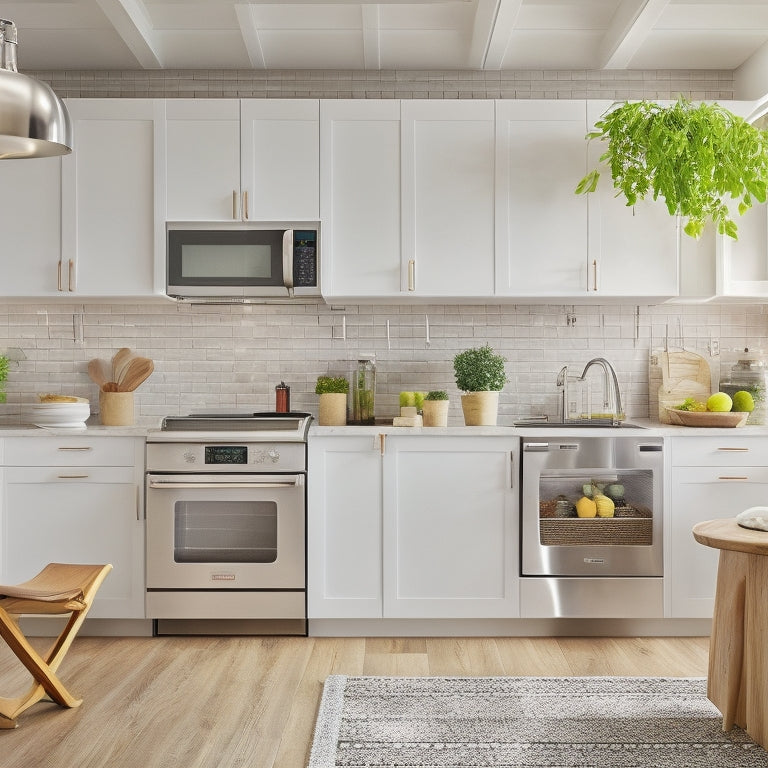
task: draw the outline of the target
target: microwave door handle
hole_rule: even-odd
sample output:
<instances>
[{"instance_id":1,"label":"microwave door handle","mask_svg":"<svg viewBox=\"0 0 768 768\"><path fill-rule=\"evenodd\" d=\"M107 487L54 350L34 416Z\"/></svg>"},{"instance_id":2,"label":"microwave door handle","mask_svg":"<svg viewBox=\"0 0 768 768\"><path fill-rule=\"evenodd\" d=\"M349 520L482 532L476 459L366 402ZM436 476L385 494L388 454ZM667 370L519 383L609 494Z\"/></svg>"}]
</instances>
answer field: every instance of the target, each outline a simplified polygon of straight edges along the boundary
<instances>
[{"instance_id":1,"label":"microwave door handle","mask_svg":"<svg viewBox=\"0 0 768 768\"><path fill-rule=\"evenodd\" d=\"M286 230L283 235L283 281L289 297L293 297L294 293L293 266L293 254L294 230Z\"/></svg>"}]
</instances>

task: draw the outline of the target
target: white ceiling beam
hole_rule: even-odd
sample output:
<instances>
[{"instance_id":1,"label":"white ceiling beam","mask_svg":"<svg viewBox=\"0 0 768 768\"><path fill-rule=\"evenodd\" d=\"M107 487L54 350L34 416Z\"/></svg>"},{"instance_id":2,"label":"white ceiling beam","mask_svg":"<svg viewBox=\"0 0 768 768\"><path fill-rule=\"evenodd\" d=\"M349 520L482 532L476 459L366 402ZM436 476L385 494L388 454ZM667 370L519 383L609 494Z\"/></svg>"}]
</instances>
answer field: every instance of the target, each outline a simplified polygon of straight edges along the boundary
<instances>
[{"instance_id":1,"label":"white ceiling beam","mask_svg":"<svg viewBox=\"0 0 768 768\"><path fill-rule=\"evenodd\" d=\"M266 63L256 23L251 4L235 4L235 10L244 44L252 67L254 69L266 69Z\"/></svg>"},{"instance_id":2,"label":"white ceiling beam","mask_svg":"<svg viewBox=\"0 0 768 768\"><path fill-rule=\"evenodd\" d=\"M159 45L148 14L142 0L97 0L98 4L112 25L144 69L161 69L163 65L159 51Z\"/></svg>"},{"instance_id":3,"label":"white ceiling beam","mask_svg":"<svg viewBox=\"0 0 768 768\"><path fill-rule=\"evenodd\" d=\"M670 0L623 0L617 9L603 38L599 51L598 69L626 69L668 4Z\"/></svg>"},{"instance_id":4,"label":"white ceiling beam","mask_svg":"<svg viewBox=\"0 0 768 768\"><path fill-rule=\"evenodd\" d=\"M734 73L734 98L738 99L755 100L762 102L768 101L768 42L763 45L737 68Z\"/></svg>"},{"instance_id":5,"label":"white ceiling beam","mask_svg":"<svg viewBox=\"0 0 768 768\"><path fill-rule=\"evenodd\" d=\"M471 66L478 69L493 70L500 70L512 35L514 31L521 6L523 0L479 0L475 16L470 53Z\"/></svg>"},{"instance_id":6,"label":"white ceiling beam","mask_svg":"<svg viewBox=\"0 0 768 768\"><path fill-rule=\"evenodd\" d=\"M363 41L364 67L367 70L377 70L381 68L380 8L378 4L365 4L361 6Z\"/></svg>"}]
</instances>

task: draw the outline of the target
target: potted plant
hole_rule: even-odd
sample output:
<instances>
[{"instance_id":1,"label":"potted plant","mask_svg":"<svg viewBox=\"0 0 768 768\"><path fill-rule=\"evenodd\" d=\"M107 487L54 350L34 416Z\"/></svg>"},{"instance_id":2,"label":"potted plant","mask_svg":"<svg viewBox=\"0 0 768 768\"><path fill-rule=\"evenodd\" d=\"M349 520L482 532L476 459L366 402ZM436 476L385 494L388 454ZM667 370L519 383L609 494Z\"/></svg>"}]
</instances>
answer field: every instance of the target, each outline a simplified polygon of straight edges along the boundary
<instances>
[{"instance_id":1,"label":"potted plant","mask_svg":"<svg viewBox=\"0 0 768 768\"><path fill-rule=\"evenodd\" d=\"M347 397L349 390L349 383L347 378L342 376L318 376L316 384L315 393L319 395L319 406L318 421L320 425L329 426L336 426L345 425L347 420Z\"/></svg>"},{"instance_id":2,"label":"potted plant","mask_svg":"<svg viewBox=\"0 0 768 768\"><path fill-rule=\"evenodd\" d=\"M664 106L649 101L625 102L604 114L586 138L607 141L607 147L599 162L609 165L616 193L623 195L629 207L650 195L663 198L670 215L688 218L683 231L691 237L699 239L708 220L714 221L719 233L737 239L737 226L731 217L729 199L736 202L739 216L749 209L754 201L765 202L768 183L768 133L752 125L716 103L693 104L681 97L674 105ZM578 183L576 194L594 192L601 174L594 168Z\"/></svg>"},{"instance_id":3,"label":"potted plant","mask_svg":"<svg viewBox=\"0 0 768 768\"><path fill-rule=\"evenodd\" d=\"M489 344L476 348L471 348L457 354L454 358L455 381L459 389L465 393L461 397L462 408L466 425L495 425L497 421L499 392L508 381L504 366L506 359L495 353Z\"/></svg>"},{"instance_id":4,"label":"potted plant","mask_svg":"<svg viewBox=\"0 0 768 768\"><path fill-rule=\"evenodd\" d=\"M6 403L7 400L6 385L9 369L9 357L2 355L4 356L0 356L0 403Z\"/></svg>"},{"instance_id":5,"label":"potted plant","mask_svg":"<svg viewBox=\"0 0 768 768\"><path fill-rule=\"evenodd\" d=\"M449 397L446 391L429 391L424 398L422 405L423 426L428 427L443 427L447 426L448 411L449 403Z\"/></svg>"}]
</instances>

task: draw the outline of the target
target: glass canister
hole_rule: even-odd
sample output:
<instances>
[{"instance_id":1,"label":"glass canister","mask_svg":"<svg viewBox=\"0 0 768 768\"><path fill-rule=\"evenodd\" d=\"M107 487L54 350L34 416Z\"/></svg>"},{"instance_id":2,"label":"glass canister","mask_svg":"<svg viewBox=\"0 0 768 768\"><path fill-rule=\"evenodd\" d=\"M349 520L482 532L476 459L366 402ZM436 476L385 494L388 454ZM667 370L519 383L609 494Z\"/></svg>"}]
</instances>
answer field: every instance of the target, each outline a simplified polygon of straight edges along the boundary
<instances>
[{"instance_id":1,"label":"glass canister","mask_svg":"<svg viewBox=\"0 0 768 768\"><path fill-rule=\"evenodd\" d=\"M352 405L351 409L352 415L351 424L371 425L375 423L374 415L376 372L375 355L361 355L358 359L357 366L352 377Z\"/></svg>"},{"instance_id":2,"label":"glass canister","mask_svg":"<svg viewBox=\"0 0 768 768\"><path fill-rule=\"evenodd\" d=\"M749 392L754 402L754 407L747 420L747 424L765 425L768 420L768 403L766 403L766 394L768 390L768 367L763 353L745 348L736 355L737 360L724 371L719 386L719 390L728 394L732 397L739 391Z\"/></svg>"}]
</instances>

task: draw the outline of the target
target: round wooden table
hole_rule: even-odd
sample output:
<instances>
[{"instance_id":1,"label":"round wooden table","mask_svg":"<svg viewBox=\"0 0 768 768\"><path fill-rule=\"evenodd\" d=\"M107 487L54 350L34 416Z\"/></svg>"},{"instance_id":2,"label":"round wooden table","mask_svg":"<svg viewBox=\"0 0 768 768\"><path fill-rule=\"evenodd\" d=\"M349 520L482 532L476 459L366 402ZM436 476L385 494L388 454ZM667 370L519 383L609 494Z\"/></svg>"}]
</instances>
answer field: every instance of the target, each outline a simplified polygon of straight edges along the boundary
<instances>
[{"instance_id":1,"label":"round wooden table","mask_svg":"<svg viewBox=\"0 0 768 768\"><path fill-rule=\"evenodd\" d=\"M708 697L723 715L723 730L730 730L734 724L744 729L754 741L768 748L768 532L742 528L731 518L701 522L693 527L693 537L701 544L720 550L708 670Z\"/></svg>"}]
</instances>

